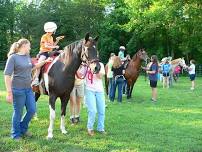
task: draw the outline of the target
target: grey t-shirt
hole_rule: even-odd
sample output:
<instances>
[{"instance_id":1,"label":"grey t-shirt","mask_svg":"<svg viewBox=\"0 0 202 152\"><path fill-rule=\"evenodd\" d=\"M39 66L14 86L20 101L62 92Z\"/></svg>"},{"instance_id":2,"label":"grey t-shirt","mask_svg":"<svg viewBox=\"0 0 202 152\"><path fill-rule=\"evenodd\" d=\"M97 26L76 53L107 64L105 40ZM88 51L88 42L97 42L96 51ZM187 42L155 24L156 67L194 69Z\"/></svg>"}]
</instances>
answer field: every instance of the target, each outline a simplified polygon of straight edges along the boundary
<instances>
[{"instance_id":1,"label":"grey t-shirt","mask_svg":"<svg viewBox=\"0 0 202 152\"><path fill-rule=\"evenodd\" d=\"M156 81L158 80L158 67L157 63L152 63L151 68L150 66L150 71L155 71L155 73L153 74L149 74L149 80Z\"/></svg>"},{"instance_id":2,"label":"grey t-shirt","mask_svg":"<svg viewBox=\"0 0 202 152\"><path fill-rule=\"evenodd\" d=\"M26 88L30 88L31 86L31 80L32 80L31 76L31 72L33 65L31 61L31 59L29 55L25 55L13 54L8 58L4 72L4 75L7 75L12 76L12 88L17 88L21 89Z\"/></svg>"}]
</instances>

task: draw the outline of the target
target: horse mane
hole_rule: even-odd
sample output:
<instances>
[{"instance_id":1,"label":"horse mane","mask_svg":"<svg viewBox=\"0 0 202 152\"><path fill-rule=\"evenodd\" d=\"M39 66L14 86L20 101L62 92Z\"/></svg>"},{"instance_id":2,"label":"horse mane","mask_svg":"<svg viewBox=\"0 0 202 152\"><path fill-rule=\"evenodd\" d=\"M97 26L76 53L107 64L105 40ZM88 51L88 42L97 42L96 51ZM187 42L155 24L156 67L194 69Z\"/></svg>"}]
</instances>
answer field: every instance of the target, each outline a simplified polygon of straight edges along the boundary
<instances>
[{"instance_id":1,"label":"horse mane","mask_svg":"<svg viewBox=\"0 0 202 152\"><path fill-rule=\"evenodd\" d=\"M72 58L74 54L74 50L77 48L81 47L81 44L79 44L83 41L81 40L77 41L76 41L68 45L64 48L64 50L60 55L60 59L65 65L69 65L69 64L72 60Z\"/></svg>"},{"instance_id":2,"label":"horse mane","mask_svg":"<svg viewBox=\"0 0 202 152\"><path fill-rule=\"evenodd\" d=\"M135 61L137 57L139 51L138 51L133 55L132 60L134 60Z\"/></svg>"}]
</instances>

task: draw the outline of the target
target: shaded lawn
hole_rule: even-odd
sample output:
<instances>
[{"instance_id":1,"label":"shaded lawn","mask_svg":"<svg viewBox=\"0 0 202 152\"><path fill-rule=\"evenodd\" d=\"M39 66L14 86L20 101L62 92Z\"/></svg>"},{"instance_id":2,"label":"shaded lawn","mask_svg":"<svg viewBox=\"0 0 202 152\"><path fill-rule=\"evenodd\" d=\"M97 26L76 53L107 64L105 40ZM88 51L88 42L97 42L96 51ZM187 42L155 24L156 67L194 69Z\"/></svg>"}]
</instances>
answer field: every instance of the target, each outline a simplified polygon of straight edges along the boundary
<instances>
[{"instance_id":1,"label":"shaded lawn","mask_svg":"<svg viewBox=\"0 0 202 152\"><path fill-rule=\"evenodd\" d=\"M190 82L187 77L181 78L179 83L175 84L171 89L163 89L160 82L158 86L158 102L153 104L150 100L150 89L147 82L145 82L143 77L140 77L136 83L132 98L130 103L128 103L125 96L123 98L123 103L121 104L107 102L106 117L106 131L109 133L105 136L97 134L93 137L89 137L86 132L87 112L86 108L82 108L81 116L82 120L80 124L75 126L71 126L69 120L69 111L67 112L66 123L66 127L68 130L68 135L62 135L59 128L60 124L60 101L57 102L56 116L54 132L54 139L50 141L46 140L47 131L49 123L48 97L43 96L39 99L38 106L38 114L39 120L32 120L30 127L30 132L32 132L34 136L30 139L25 139L19 142L14 142L10 137L10 132L12 112L12 106L6 103L5 98L5 89L2 71L0 75L0 151L7 151L28 152L33 151L46 152L65 151L77 152L84 151L88 152L95 151L111 151L115 152L119 151L156 152L174 151L181 152L198 152L202 151L202 78L197 78L196 82L197 86L194 91L190 91Z\"/></svg>"}]
</instances>

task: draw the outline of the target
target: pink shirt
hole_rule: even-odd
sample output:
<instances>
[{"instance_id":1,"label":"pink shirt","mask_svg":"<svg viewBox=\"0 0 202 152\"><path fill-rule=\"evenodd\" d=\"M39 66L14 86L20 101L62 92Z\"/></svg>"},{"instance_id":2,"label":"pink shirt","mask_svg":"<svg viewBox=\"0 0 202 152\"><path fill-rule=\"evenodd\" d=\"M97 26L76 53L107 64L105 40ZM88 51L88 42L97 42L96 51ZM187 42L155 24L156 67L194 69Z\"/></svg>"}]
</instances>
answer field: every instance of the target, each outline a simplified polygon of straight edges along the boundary
<instances>
[{"instance_id":1,"label":"pink shirt","mask_svg":"<svg viewBox=\"0 0 202 152\"><path fill-rule=\"evenodd\" d=\"M175 73L180 73L181 69L178 65L175 69Z\"/></svg>"},{"instance_id":2,"label":"pink shirt","mask_svg":"<svg viewBox=\"0 0 202 152\"><path fill-rule=\"evenodd\" d=\"M88 74L86 77L86 89L97 92L104 92L104 88L103 85L102 78L98 78L95 73L94 75L93 73L93 76L92 81L88 79ZM105 73L105 71L103 63L100 63L101 67L99 74L100 72L103 76Z\"/></svg>"},{"instance_id":3,"label":"pink shirt","mask_svg":"<svg viewBox=\"0 0 202 152\"><path fill-rule=\"evenodd\" d=\"M97 92L104 92L103 81L102 83L102 78L99 78L95 75L97 74L92 74L91 75L90 70L88 70L85 78L86 89ZM101 68L99 73L103 75L105 75L105 71L103 63L100 62ZM78 72L81 73L83 75L85 75L87 67L82 67L80 71ZM92 81L91 79L92 76ZM89 78L90 76L90 80Z\"/></svg>"}]
</instances>

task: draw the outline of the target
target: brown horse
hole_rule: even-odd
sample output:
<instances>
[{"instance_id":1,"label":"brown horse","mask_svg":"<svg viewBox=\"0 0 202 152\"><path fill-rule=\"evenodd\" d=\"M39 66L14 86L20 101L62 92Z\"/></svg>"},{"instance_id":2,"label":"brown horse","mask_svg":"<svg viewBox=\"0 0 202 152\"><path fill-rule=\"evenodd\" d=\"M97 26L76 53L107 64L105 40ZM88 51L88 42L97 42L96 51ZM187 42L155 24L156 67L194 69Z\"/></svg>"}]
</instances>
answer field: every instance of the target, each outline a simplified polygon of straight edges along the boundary
<instances>
[{"instance_id":1,"label":"brown horse","mask_svg":"<svg viewBox=\"0 0 202 152\"><path fill-rule=\"evenodd\" d=\"M147 61L149 58L145 50L144 49L140 49L132 58L129 62L127 61L123 63L126 64L127 64L125 71L125 72L124 76L127 81L127 99L131 98L132 91L135 83L138 77L141 70L141 62L143 61ZM109 80L108 80L106 75L105 76L105 86L107 96L108 94L108 86ZM107 73L108 69L108 65L106 64L105 68L105 72Z\"/></svg>"},{"instance_id":2,"label":"brown horse","mask_svg":"<svg viewBox=\"0 0 202 152\"><path fill-rule=\"evenodd\" d=\"M127 99L131 98L131 96L133 89L135 83L140 73L141 69L141 62L143 61L147 61L148 58L149 60L149 58L145 50L144 49L140 49L132 58L129 62L125 71L125 72L124 76L127 81Z\"/></svg>"}]
</instances>

